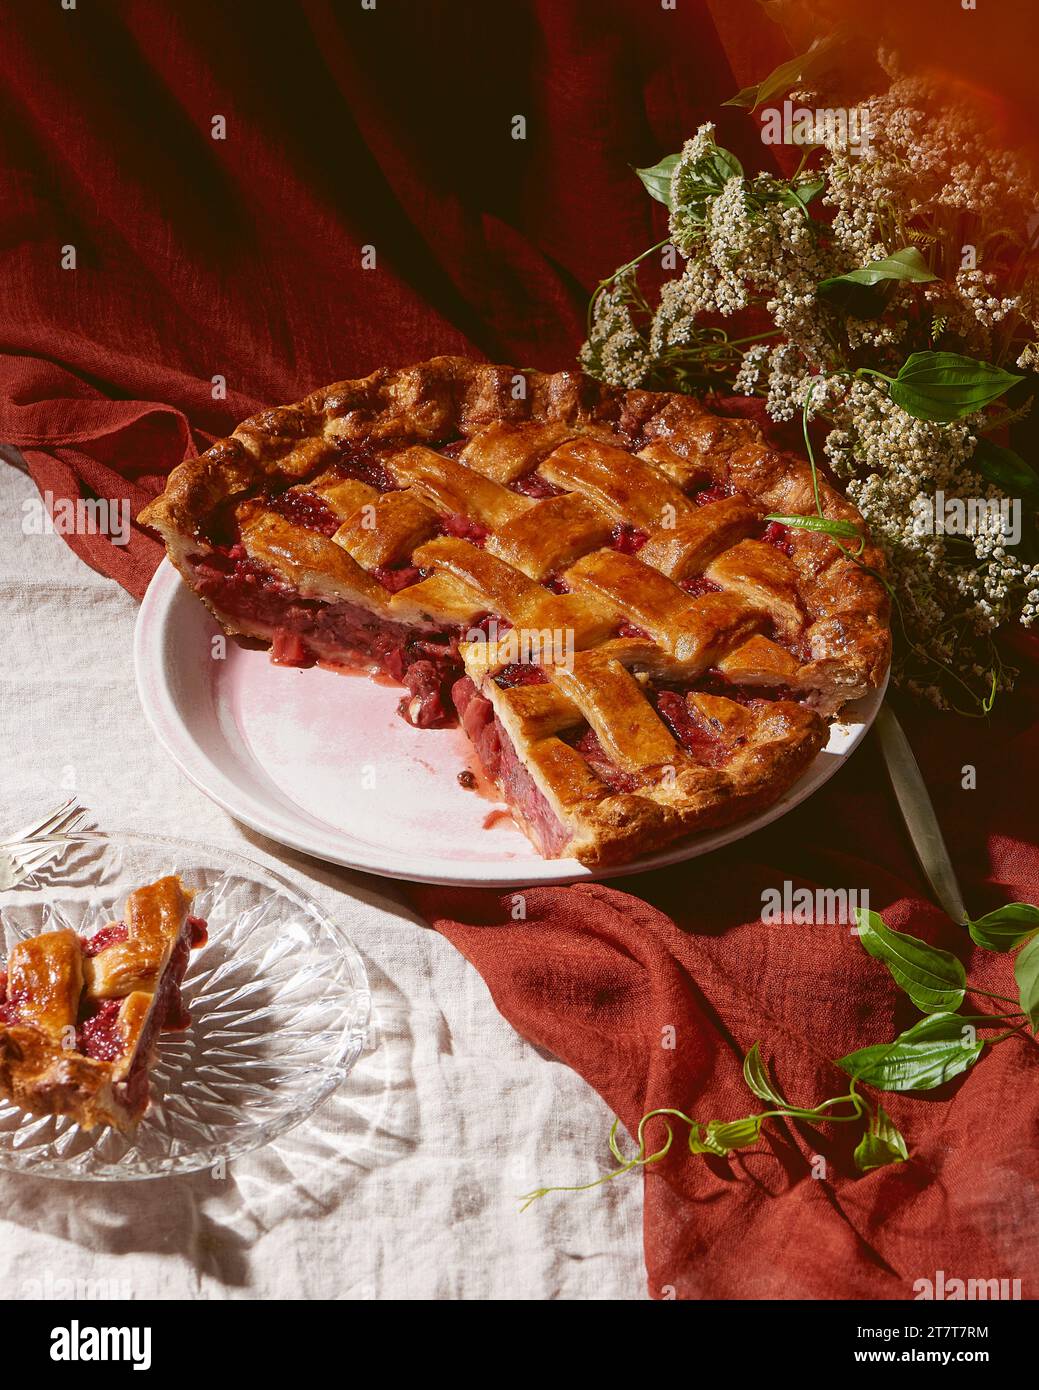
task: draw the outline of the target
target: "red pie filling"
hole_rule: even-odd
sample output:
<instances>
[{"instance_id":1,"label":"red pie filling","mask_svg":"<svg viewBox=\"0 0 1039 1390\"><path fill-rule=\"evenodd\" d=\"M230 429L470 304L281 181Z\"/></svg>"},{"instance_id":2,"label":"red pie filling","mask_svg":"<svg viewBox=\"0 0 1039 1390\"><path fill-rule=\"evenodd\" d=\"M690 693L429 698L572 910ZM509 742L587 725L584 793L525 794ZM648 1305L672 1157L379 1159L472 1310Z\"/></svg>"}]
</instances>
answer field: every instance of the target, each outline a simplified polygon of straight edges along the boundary
<instances>
[{"instance_id":1,"label":"red pie filling","mask_svg":"<svg viewBox=\"0 0 1039 1390\"><path fill-rule=\"evenodd\" d=\"M626 793L636 791L642 784L642 779L636 775L623 771L612 762L593 730L588 728L568 742L583 756L595 773L613 793Z\"/></svg>"},{"instance_id":2,"label":"red pie filling","mask_svg":"<svg viewBox=\"0 0 1039 1390\"><path fill-rule=\"evenodd\" d=\"M16 1024L20 1018L20 1010L22 1005L27 1002L27 996L22 993L17 993L8 994L8 978L6 972L0 972L0 1025L8 1026Z\"/></svg>"},{"instance_id":3,"label":"red pie filling","mask_svg":"<svg viewBox=\"0 0 1039 1390\"><path fill-rule=\"evenodd\" d=\"M126 1040L119 1025L119 1015L122 999L104 1000L94 1014L84 1019L77 1029L77 1050L84 1055L100 1061L113 1062L125 1053Z\"/></svg>"},{"instance_id":4,"label":"red pie filling","mask_svg":"<svg viewBox=\"0 0 1039 1390\"><path fill-rule=\"evenodd\" d=\"M381 459L363 446L356 445L344 440L339 440L336 445L341 455L332 471L344 479L354 479L372 487L381 493L396 490L397 485L390 475Z\"/></svg>"},{"instance_id":5,"label":"red pie filling","mask_svg":"<svg viewBox=\"0 0 1039 1390\"><path fill-rule=\"evenodd\" d=\"M528 663L512 663L503 668L494 678L497 685L504 689L547 683L547 677L543 669L539 665Z\"/></svg>"},{"instance_id":6,"label":"red pie filling","mask_svg":"<svg viewBox=\"0 0 1039 1390\"><path fill-rule=\"evenodd\" d=\"M382 566L375 567L370 572L375 579L390 593L395 593L418 582L422 576L419 568L412 565L404 565L395 568Z\"/></svg>"},{"instance_id":7,"label":"red pie filling","mask_svg":"<svg viewBox=\"0 0 1039 1390\"><path fill-rule=\"evenodd\" d=\"M771 544L789 557L793 556L793 549L791 529L782 523L774 522L769 522L765 528L761 538L766 543Z\"/></svg>"},{"instance_id":8,"label":"red pie filling","mask_svg":"<svg viewBox=\"0 0 1039 1390\"><path fill-rule=\"evenodd\" d=\"M187 925L189 933L189 944L192 949L200 948L208 942L208 925L205 919L194 915L189 915L187 919Z\"/></svg>"},{"instance_id":9,"label":"red pie filling","mask_svg":"<svg viewBox=\"0 0 1039 1390\"><path fill-rule=\"evenodd\" d=\"M489 533L487 527L480 523L459 513L455 513L440 517L440 528L443 534L468 540L482 548Z\"/></svg>"},{"instance_id":10,"label":"red pie filling","mask_svg":"<svg viewBox=\"0 0 1039 1390\"><path fill-rule=\"evenodd\" d=\"M268 506L291 523L319 533L328 538L334 535L342 522L335 511L317 494L305 491L290 490L269 499Z\"/></svg>"},{"instance_id":11,"label":"red pie filling","mask_svg":"<svg viewBox=\"0 0 1039 1390\"><path fill-rule=\"evenodd\" d=\"M136 1042L134 1058L128 1075L117 1087L120 1101L135 1113L142 1111L148 1100L148 1069L154 1045L160 1032L184 1030L192 1021L182 998L181 985L192 948L204 944L208 935L206 921L196 916L188 916L173 949L144 1027ZM91 1014L81 1019L77 1031L77 1050L86 1056L105 1062L114 1062L126 1053L127 1040L118 1021L122 999L103 1000ZM110 945L124 938L114 935L105 944ZM109 929L104 929L90 940L92 944Z\"/></svg>"},{"instance_id":12,"label":"red pie filling","mask_svg":"<svg viewBox=\"0 0 1039 1390\"><path fill-rule=\"evenodd\" d=\"M720 592L720 587L704 575L690 577L680 581L680 586L684 591L692 596L696 597L715 592Z\"/></svg>"},{"instance_id":13,"label":"red pie filling","mask_svg":"<svg viewBox=\"0 0 1039 1390\"><path fill-rule=\"evenodd\" d=\"M402 701L403 716L418 727L430 727L449 721L448 687L462 670L457 648L463 629L416 631L413 627L386 620L357 605L304 599L236 547L226 556L208 556L193 563L197 591L221 613L246 625L249 631L272 642L272 660L282 665L309 666L320 660L351 667L373 667L406 687L412 693Z\"/></svg>"},{"instance_id":14,"label":"red pie filling","mask_svg":"<svg viewBox=\"0 0 1039 1390\"><path fill-rule=\"evenodd\" d=\"M674 690L661 690L656 697L656 706L659 714L682 746L700 764L710 767L717 767L724 763L728 756L728 750L720 738L693 717L682 695Z\"/></svg>"},{"instance_id":15,"label":"red pie filling","mask_svg":"<svg viewBox=\"0 0 1039 1390\"><path fill-rule=\"evenodd\" d=\"M743 684L731 681L720 671L712 667L698 679L695 688L698 693L723 697L741 704L766 701L796 701L800 697L786 685L763 685Z\"/></svg>"},{"instance_id":16,"label":"red pie filling","mask_svg":"<svg viewBox=\"0 0 1039 1390\"><path fill-rule=\"evenodd\" d=\"M713 502L723 500L734 493L729 487L718 484L713 485L690 494L691 501L697 506L703 506Z\"/></svg>"},{"instance_id":17,"label":"red pie filling","mask_svg":"<svg viewBox=\"0 0 1039 1390\"><path fill-rule=\"evenodd\" d=\"M489 700L482 696L468 677L461 677L452 687L451 696L465 731L473 745L488 778L498 785L509 805L520 814L540 852L547 857L558 855L567 843L569 835L517 756L514 746L497 717Z\"/></svg>"},{"instance_id":18,"label":"red pie filling","mask_svg":"<svg viewBox=\"0 0 1039 1390\"><path fill-rule=\"evenodd\" d=\"M625 554L635 554L648 541L648 533L632 525L625 523L620 523L614 527L611 533L611 548Z\"/></svg>"},{"instance_id":19,"label":"red pie filling","mask_svg":"<svg viewBox=\"0 0 1039 1390\"><path fill-rule=\"evenodd\" d=\"M111 945L121 943L128 939L128 926L122 922L114 922L102 928L89 938L80 937L81 950L84 956L92 958Z\"/></svg>"},{"instance_id":20,"label":"red pie filling","mask_svg":"<svg viewBox=\"0 0 1039 1390\"><path fill-rule=\"evenodd\" d=\"M510 486L513 491L535 499L542 499L562 495L564 490L552 484L535 472L533 472L514 481Z\"/></svg>"}]
</instances>

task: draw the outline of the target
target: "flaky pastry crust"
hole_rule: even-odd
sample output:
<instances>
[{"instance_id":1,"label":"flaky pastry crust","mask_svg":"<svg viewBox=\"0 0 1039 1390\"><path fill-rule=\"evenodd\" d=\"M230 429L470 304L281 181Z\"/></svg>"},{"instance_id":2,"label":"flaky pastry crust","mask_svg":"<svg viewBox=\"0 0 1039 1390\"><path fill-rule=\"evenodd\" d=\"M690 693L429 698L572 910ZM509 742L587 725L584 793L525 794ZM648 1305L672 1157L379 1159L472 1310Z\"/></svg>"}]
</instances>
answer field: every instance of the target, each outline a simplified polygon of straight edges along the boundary
<instances>
[{"instance_id":1,"label":"flaky pastry crust","mask_svg":"<svg viewBox=\"0 0 1039 1390\"><path fill-rule=\"evenodd\" d=\"M147 1070L158 1031L169 1024L166 1011L179 1002L179 982L193 940L188 917L192 895L174 874L129 894L122 922L104 928L114 939L96 954L71 929L49 932L16 943L10 952L0 994L0 1094L34 1115L58 1114L70 1117L86 1130L103 1123L124 1130L132 1128L147 1105ZM84 1052L84 1020L107 1003L111 1014L101 1057Z\"/></svg>"},{"instance_id":2,"label":"flaky pastry crust","mask_svg":"<svg viewBox=\"0 0 1039 1390\"><path fill-rule=\"evenodd\" d=\"M499 680L505 663L484 643L461 643L463 670L513 744L539 797L565 830L565 841L548 846L527 806L513 809L545 853L573 855L590 865L630 858L686 833L740 818L772 802L795 782L826 740L826 721L884 680L891 653L887 594L874 573L884 566L855 508L820 478L817 498L826 517L859 525L866 543L838 545L827 533L790 526L780 548L761 539L767 515L812 516L817 491L807 462L770 448L752 423L717 416L692 397L609 387L577 373L541 374L449 356L319 389L296 404L261 412L171 473L166 489L138 518L163 536L172 562L198 592L198 564L210 551L206 522L221 507L235 509L247 557L311 604L347 604L379 621L424 631L464 630L490 613L519 628L564 628L576 637L577 663L543 662L546 682L512 689ZM710 736L714 755L706 765L675 739L646 696L679 687L686 706L674 716ZM264 501L287 488L317 496L342 524L331 536L300 526ZM228 632L253 644L273 641L270 623L229 611L204 592L200 596ZM337 473L337 459L366 450L389 475L389 491ZM743 704L695 688L709 670L733 689L777 697ZM575 728L591 728L610 768L606 776L573 746ZM415 565L416 582L387 588L379 567ZM613 542L619 529L637 537L642 548L627 554ZM462 516L481 539L444 528L444 519ZM332 660L319 635L309 639L317 656ZM698 489L715 490L709 505L694 505ZM631 718L640 735L620 744ZM516 490L535 477L539 492ZM461 439L460 453L440 450Z\"/></svg>"}]
</instances>

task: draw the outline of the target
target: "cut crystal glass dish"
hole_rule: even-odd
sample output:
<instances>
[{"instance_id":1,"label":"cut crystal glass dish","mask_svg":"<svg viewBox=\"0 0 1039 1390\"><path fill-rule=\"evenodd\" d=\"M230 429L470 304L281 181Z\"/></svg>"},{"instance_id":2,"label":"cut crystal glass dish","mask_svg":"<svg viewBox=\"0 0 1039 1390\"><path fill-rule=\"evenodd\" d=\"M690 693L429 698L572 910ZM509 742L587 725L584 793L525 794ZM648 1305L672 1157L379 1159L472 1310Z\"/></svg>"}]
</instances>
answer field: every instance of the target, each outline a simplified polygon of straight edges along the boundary
<instances>
[{"instance_id":1,"label":"cut crystal glass dish","mask_svg":"<svg viewBox=\"0 0 1039 1390\"><path fill-rule=\"evenodd\" d=\"M366 1045L371 998L363 962L346 936L315 903L276 873L233 852L174 839L122 834L73 836L62 840L57 858L26 881L0 895L0 957L4 962L15 943L50 930L70 929L86 938L119 917L128 894L141 884L175 873L195 895L191 910L208 923L208 942L192 954L183 980L183 996L192 1018L187 1031L162 1034L151 1076L151 1104L134 1131L125 1134L105 1125L87 1131L65 1116L32 1115L0 1099L0 1169L71 1180L121 1181L184 1174L257 1149L302 1122L345 1080Z\"/></svg>"}]
</instances>

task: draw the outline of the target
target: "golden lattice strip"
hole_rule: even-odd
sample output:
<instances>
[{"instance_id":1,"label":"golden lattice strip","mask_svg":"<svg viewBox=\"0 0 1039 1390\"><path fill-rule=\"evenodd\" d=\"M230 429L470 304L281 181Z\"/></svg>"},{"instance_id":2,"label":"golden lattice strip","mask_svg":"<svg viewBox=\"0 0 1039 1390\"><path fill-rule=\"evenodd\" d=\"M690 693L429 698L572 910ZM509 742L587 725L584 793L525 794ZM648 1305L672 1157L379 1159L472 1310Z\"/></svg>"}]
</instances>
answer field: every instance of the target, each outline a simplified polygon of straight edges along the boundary
<instances>
[{"instance_id":1,"label":"golden lattice strip","mask_svg":"<svg viewBox=\"0 0 1039 1390\"><path fill-rule=\"evenodd\" d=\"M689 691L685 697L686 707L695 722L709 734L718 738L729 747L739 741L748 741L752 735L757 721L755 714L739 703L724 697Z\"/></svg>"},{"instance_id":2,"label":"golden lattice strip","mask_svg":"<svg viewBox=\"0 0 1039 1390\"><path fill-rule=\"evenodd\" d=\"M445 514L460 514L491 528L498 528L534 505L531 499L521 496L474 472L458 461L422 446L414 446L387 459L386 467L398 484L415 488L438 512Z\"/></svg>"},{"instance_id":3,"label":"golden lattice strip","mask_svg":"<svg viewBox=\"0 0 1039 1390\"><path fill-rule=\"evenodd\" d=\"M575 812L579 814L609 795L609 789L595 774L585 759L571 745L551 736L533 745L528 750L526 761L532 772L549 787L558 805L565 812Z\"/></svg>"},{"instance_id":4,"label":"golden lattice strip","mask_svg":"<svg viewBox=\"0 0 1039 1390\"><path fill-rule=\"evenodd\" d=\"M374 501L367 500L349 515L332 539L366 569L403 564L409 560L415 548L436 534L439 522L436 512L413 490L406 489L374 495Z\"/></svg>"},{"instance_id":5,"label":"golden lattice strip","mask_svg":"<svg viewBox=\"0 0 1039 1390\"><path fill-rule=\"evenodd\" d=\"M11 947L7 964L7 996L18 1001L19 1020L34 1025L55 1040L60 1040L64 1031L76 1023L83 981L79 939L71 929L45 933L27 942L17 942Z\"/></svg>"},{"instance_id":6,"label":"golden lattice strip","mask_svg":"<svg viewBox=\"0 0 1039 1390\"><path fill-rule=\"evenodd\" d=\"M497 708L511 730L520 734L522 743L541 740L584 723L584 717L579 708L559 687L549 682L541 684L524 685L501 690L496 701Z\"/></svg>"},{"instance_id":7,"label":"golden lattice strip","mask_svg":"<svg viewBox=\"0 0 1039 1390\"><path fill-rule=\"evenodd\" d=\"M583 494L612 517L645 530L653 530L691 509L692 504L680 489L651 464L620 449L589 438L579 438L565 443L548 457L538 470L540 475L556 486Z\"/></svg>"},{"instance_id":8,"label":"golden lattice strip","mask_svg":"<svg viewBox=\"0 0 1039 1390\"><path fill-rule=\"evenodd\" d=\"M729 679L738 684L783 685L796 683L799 667L797 660L785 649L762 635L757 634L719 660L718 669Z\"/></svg>"},{"instance_id":9,"label":"golden lattice strip","mask_svg":"<svg viewBox=\"0 0 1039 1390\"><path fill-rule=\"evenodd\" d=\"M471 626L487 615L487 606L481 594L471 586L448 573L437 572L424 579L400 590L389 598L388 608L394 620L404 623L414 622L464 626Z\"/></svg>"},{"instance_id":10,"label":"golden lattice strip","mask_svg":"<svg viewBox=\"0 0 1039 1390\"><path fill-rule=\"evenodd\" d=\"M750 603L767 611L782 632L793 633L799 629L803 619L803 612L797 596L797 573L790 559L774 546L758 540L744 540L717 557L707 568L706 577L726 590L740 594Z\"/></svg>"},{"instance_id":11,"label":"golden lattice strip","mask_svg":"<svg viewBox=\"0 0 1039 1390\"><path fill-rule=\"evenodd\" d=\"M421 568L433 568L447 572L469 585L483 597L486 611L506 617L513 622L536 621L541 604L552 597L547 591L505 562L465 540L452 537L440 537L421 546L413 555L413 562Z\"/></svg>"},{"instance_id":12,"label":"golden lattice strip","mask_svg":"<svg viewBox=\"0 0 1039 1390\"><path fill-rule=\"evenodd\" d=\"M681 616L688 608L691 601L688 595L658 571L641 564L637 558L610 550L601 550L582 558L566 571L564 577L569 586L579 592L592 592L611 602L620 615L649 634L651 638L666 649L670 649L670 639Z\"/></svg>"},{"instance_id":13,"label":"golden lattice strip","mask_svg":"<svg viewBox=\"0 0 1039 1390\"><path fill-rule=\"evenodd\" d=\"M462 451L460 458L465 465L477 473L502 485L507 485L529 474L559 445L580 432L558 423L525 423L517 425L503 422L496 422L476 432Z\"/></svg>"},{"instance_id":14,"label":"golden lattice strip","mask_svg":"<svg viewBox=\"0 0 1039 1390\"><path fill-rule=\"evenodd\" d=\"M513 565L534 580L541 581L590 551L606 545L611 537L612 523L602 510L576 492L540 500L534 507L512 520L487 542L487 549Z\"/></svg>"},{"instance_id":15,"label":"golden lattice strip","mask_svg":"<svg viewBox=\"0 0 1039 1390\"><path fill-rule=\"evenodd\" d=\"M671 640L671 652L690 680L716 664L728 653L741 645L768 623L768 617L762 610L749 604L740 595L721 592L708 594L695 599L679 621Z\"/></svg>"},{"instance_id":16,"label":"golden lattice strip","mask_svg":"<svg viewBox=\"0 0 1039 1390\"><path fill-rule=\"evenodd\" d=\"M638 560L677 581L700 574L716 556L752 534L759 524L762 514L759 509L736 497L728 497L705 505L677 518L674 528L664 528L655 532L638 552Z\"/></svg>"},{"instance_id":17,"label":"golden lattice strip","mask_svg":"<svg viewBox=\"0 0 1039 1390\"><path fill-rule=\"evenodd\" d=\"M306 597L316 597L331 601L344 598L360 600L369 608L384 609L388 595L381 585L353 560L342 548L318 533L293 524L273 512L263 511L243 520L241 526L242 544L250 558L267 566Z\"/></svg>"},{"instance_id":18,"label":"golden lattice strip","mask_svg":"<svg viewBox=\"0 0 1039 1390\"><path fill-rule=\"evenodd\" d=\"M289 489L287 493L304 494L313 494L320 498L330 510L342 520L346 520L362 505L375 502L379 495L376 489L355 479L344 479L329 475L323 475L310 482Z\"/></svg>"},{"instance_id":19,"label":"golden lattice strip","mask_svg":"<svg viewBox=\"0 0 1039 1390\"><path fill-rule=\"evenodd\" d=\"M715 481L716 470L712 470L697 456L690 458L684 457L664 441L656 440L651 442L638 452L638 457L650 463L686 492L696 486L706 487Z\"/></svg>"},{"instance_id":20,"label":"golden lattice strip","mask_svg":"<svg viewBox=\"0 0 1039 1390\"><path fill-rule=\"evenodd\" d=\"M639 685L620 663L593 652L576 654L571 667L553 667L550 672L552 680L580 709L609 758L622 770L634 771L672 761L678 752L676 743L647 700Z\"/></svg>"}]
</instances>

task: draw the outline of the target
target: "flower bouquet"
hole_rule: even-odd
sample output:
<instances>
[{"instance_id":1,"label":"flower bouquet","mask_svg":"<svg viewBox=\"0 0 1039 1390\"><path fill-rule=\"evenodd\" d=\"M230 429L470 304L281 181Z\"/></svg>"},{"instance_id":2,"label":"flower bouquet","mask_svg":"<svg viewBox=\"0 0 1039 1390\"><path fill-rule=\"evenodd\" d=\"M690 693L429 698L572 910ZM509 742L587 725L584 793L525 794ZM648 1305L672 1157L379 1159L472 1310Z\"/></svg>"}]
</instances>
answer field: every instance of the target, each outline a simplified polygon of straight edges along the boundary
<instances>
[{"instance_id":1,"label":"flower bouquet","mask_svg":"<svg viewBox=\"0 0 1039 1390\"><path fill-rule=\"evenodd\" d=\"M790 137L801 156L792 173L748 172L705 123L678 153L638 172L649 194L669 209L668 236L605 279L592 297L582 363L591 375L621 386L761 397L771 422L798 422L811 463L829 469L866 518L888 561L887 579L898 619L894 680L945 708L984 715L1016 676L997 637L1015 621L1029 626L1039 613L1038 473L1010 444L1010 428L1027 420L1039 379L1039 275L1034 254L1039 236L1039 194L1024 157L999 148L990 120L948 85L902 71L892 53L876 55L887 88L849 109L826 84L843 36L836 32L732 100L753 111L789 92L781 107L765 108L761 133L766 145ZM655 296L643 286L643 269L657 253L664 271L677 270Z\"/></svg>"}]
</instances>

